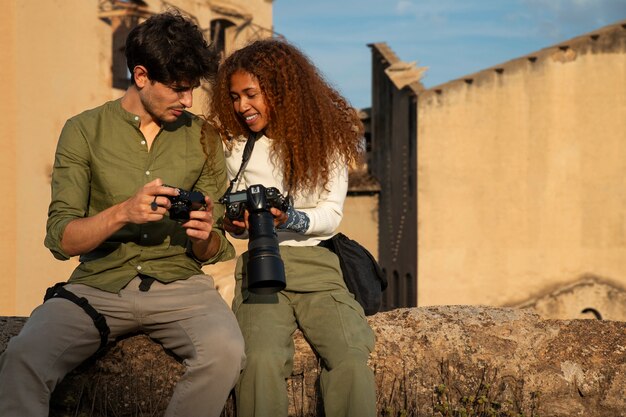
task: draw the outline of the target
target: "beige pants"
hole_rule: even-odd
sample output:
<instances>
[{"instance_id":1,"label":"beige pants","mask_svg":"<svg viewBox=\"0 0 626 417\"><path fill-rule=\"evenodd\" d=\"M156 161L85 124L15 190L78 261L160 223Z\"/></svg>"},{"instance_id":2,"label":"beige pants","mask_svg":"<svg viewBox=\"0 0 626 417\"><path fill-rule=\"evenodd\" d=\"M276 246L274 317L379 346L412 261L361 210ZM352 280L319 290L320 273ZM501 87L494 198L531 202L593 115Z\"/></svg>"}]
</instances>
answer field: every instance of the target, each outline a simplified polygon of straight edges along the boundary
<instances>
[{"instance_id":1,"label":"beige pants","mask_svg":"<svg viewBox=\"0 0 626 417\"><path fill-rule=\"evenodd\" d=\"M178 416L182 417L219 416L229 393L235 384L245 361L243 339L234 315L215 289L212 278L206 275L196 275L187 279L165 284L154 282L148 292L139 291L140 278L136 278L117 295L79 284L69 284L64 287L78 296L87 298L92 306L105 316L111 332L109 340L133 332L144 332L180 357L187 369L177 385L166 412L167 417ZM20 334L12 339L0 359L0 417L42 417L48 415L50 394L65 375L97 351L100 341L100 336L91 319L79 306L65 299L53 298L35 309Z\"/></svg>"}]
</instances>

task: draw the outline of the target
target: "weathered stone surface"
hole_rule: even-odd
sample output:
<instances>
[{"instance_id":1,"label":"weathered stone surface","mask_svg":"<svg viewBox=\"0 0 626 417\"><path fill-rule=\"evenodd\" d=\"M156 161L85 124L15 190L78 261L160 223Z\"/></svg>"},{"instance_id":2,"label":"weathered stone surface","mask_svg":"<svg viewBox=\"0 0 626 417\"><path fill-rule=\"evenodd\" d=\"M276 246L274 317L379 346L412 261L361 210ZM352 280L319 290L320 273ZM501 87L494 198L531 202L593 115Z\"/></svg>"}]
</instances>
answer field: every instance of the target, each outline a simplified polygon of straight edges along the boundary
<instances>
[{"instance_id":1,"label":"weathered stone surface","mask_svg":"<svg viewBox=\"0 0 626 417\"><path fill-rule=\"evenodd\" d=\"M613 417L626 415L626 323L588 320L559 321L542 319L526 310L462 306L445 306L428 308L398 309L368 318L377 335L377 345L370 361L378 386L377 400L380 416L461 416L460 407L468 410L467 415L488 416L558 416ZM182 365L146 336L133 336L119 342L102 357L86 364L68 376L54 394L52 416L75 415L77 408L85 415L145 416L162 414L173 387L183 371ZM318 360L299 333L296 337L296 355L293 374L288 383L291 403L290 416L322 416L317 384L319 373ZM0 351L4 350L7 338L18 331L24 320L20 318L0 318ZM223 415L233 415L231 402Z\"/></svg>"},{"instance_id":2,"label":"weathered stone surface","mask_svg":"<svg viewBox=\"0 0 626 417\"><path fill-rule=\"evenodd\" d=\"M25 317L0 317L0 352L4 351L8 342L10 338L18 333L21 329L26 321Z\"/></svg>"}]
</instances>

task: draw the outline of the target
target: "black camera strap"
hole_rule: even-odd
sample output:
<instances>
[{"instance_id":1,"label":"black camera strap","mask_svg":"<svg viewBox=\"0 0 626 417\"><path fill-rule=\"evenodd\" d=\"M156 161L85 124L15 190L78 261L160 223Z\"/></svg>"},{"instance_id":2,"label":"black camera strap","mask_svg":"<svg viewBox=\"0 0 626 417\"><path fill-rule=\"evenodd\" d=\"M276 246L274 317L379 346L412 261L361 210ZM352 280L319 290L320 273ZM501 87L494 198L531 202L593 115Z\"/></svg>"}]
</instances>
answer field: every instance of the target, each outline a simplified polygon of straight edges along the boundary
<instances>
[{"instance_id":1,"label":"black camera strap","mask_svg":"<svg viewBox=\"0 0 626 417\"><path fill-rule=\"evenodd\" d=\"M93 321L95 326L99 333L100 337L100 345L97 351L100 351L106 347L110 330L107 324L105 317L89 304L88 300L84 297L79 297L70 291L65 289L64 286L67 282L59 282L52 287L48 288L44 297L44 302L45 302L52 298L63 298L76 304L84 310L86 314L88 314Z\"/></svg>"},{"instance_id":2,"label":"black camera strap","mask_svg":"<svg viewBox=\"0 0 626 417\"><path fill-rule=\"evenodd\" d=\"M223 195L218 201L223 204L225 200L226 196L230 194L238 181L241 174L244 170L250 158L256 141L262 135L251 133L248 138L242 154L242 159L240 167L237 173L231 181L227 189ZM288 192L286 197L293 205L293 202L290 196L290 192Z\"/></svg>"},{"instance_id":3,"label":"black camera strap","mask_svg":"<svg viewBox=\"0 0 626 417\"><path fill-rule=\"evenodd\" d=\"M224 195L220 200L221 203L225 196L230 194L233 188L239 179L239 177L245 168L251 156L257 137L255 134L251 134L248 138L242 154L242 161L239 169L237 173L234 178L230 182L230 184Z\"/></svg>"}]
</instances>

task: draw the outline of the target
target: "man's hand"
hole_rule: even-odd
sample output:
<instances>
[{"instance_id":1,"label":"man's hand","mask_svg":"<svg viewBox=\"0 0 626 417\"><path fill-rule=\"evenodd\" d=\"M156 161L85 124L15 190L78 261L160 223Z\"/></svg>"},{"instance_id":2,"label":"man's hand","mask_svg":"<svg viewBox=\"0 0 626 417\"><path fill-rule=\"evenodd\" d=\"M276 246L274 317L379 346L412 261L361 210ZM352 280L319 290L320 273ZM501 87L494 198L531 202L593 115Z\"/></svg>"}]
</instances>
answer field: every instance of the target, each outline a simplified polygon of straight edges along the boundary
<instances>
[{"instance_id":1,"label":"man's hand","mask_svg":"<svg viewBox=\"0 0 626 417\"><path fill-rule=\"evenodd\" d=\"M189 220L182 224L182 227L186 229L186 233L192 243L192 250L194 255L197 259L202 261L207 260L214 256L220 248L220 240L216 233L212 233L214 223L213 212L213 203L209 196L205 196L205 204L206 208L202 210L189 211Z\"/></svg>"},{"instance_id":2,"label":"man's hand","mask_svg":"<svg viewBox=\"0 0 626 417\"><path fill-rule=\"evenodd\" d=\"M209 236L214 224L213 213L213 203L209 196L205 196L205 204L206 208L203 210L189 211L189 220L182 224L182 227L186 229L187 235L193 243L203 241L209 240Z\"/></svg>"},{"instance_id":3,"label":"man's hand","mask_svg":"<svg viewBox=\"0 0 626 417\"><path fill-rule=\"evenodd\" d=\"M64 252L70 256L80 255L91 251L100 245L113 234L129 223L140 224L161 220L171 205L170 201L165 195L174 196L178 194L178 189L164 186L161 179L155 179L142 187L131 197L123 202L110 207L94 216L72 220L66 227L62 237L61 246Z\"/></svg>"},{"instance_id":4,"label":"man's hand","mask_svg":"<svg viewBox=\"0 0 626 417\"><path fill-rule=\"evenodd\" d=\"M171 206L170 200L165 196L175 196L179 194L178 189L170 187L163 186L163 181L158 178L146 184L141 188L130 198L121 204L122 211L125 218L126 223L141 224L161 220Z\"/></svg>"}]
</instances>

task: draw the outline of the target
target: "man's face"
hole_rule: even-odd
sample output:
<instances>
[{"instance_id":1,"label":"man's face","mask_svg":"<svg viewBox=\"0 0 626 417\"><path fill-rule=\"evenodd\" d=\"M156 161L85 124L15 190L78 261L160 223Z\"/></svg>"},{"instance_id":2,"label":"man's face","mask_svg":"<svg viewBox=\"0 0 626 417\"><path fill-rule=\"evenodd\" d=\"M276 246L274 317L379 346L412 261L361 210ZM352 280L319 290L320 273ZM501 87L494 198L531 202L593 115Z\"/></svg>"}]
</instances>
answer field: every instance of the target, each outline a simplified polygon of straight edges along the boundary
<instances>
[{"instance_id":1,"label":"man's face","mask_svg":"<svg viewBox=\"0 0 626 417\"><path fill-rule=\"evenodd\" d=\"M181 115L184 109L191 107L193 103L193 98L192 94L193 90L199 86L199 81L192 82L180 81L169 84L165 84L157 81L151 80L146 68L142 66L136 66L133 74L142 107L157 123L165 122L170 123L176 121Z\"/></svg>"},{"instance_id":2,"label":"man's face","mask_svg":"<svg viewBox=\"0 0 626 417\"><path fill-rule=\"evenodd\" d=\"M141 102L145 110L156 120L169 123L176 121L183 112L183 110L192 106L193 102L193 98L192 94L198 83L191 84L183 82L175 83L168 85L156 81L148 80L140 91Z\"/></svg>"}]
</instances>

